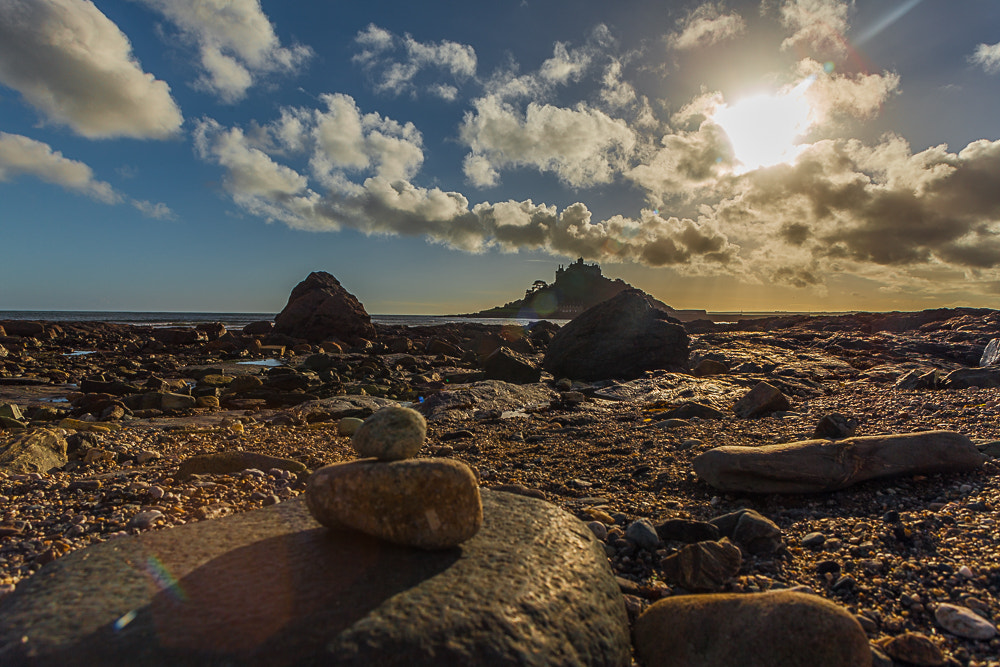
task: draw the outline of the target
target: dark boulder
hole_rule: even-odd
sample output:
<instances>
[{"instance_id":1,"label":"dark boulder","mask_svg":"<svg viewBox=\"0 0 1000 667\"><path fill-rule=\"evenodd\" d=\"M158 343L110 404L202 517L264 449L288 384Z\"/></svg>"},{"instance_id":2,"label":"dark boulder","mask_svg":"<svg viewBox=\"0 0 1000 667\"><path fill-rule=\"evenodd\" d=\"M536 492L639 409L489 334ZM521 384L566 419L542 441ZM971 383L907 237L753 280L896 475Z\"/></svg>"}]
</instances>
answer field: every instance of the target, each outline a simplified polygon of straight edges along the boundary
<instances>
[{"instance_id":1,"label":"dark boulder","mask_svg":"<svg viewBox=\"0 0 1000 667\"><path fill-rule=\"evenodd\" d=\"M497 349L485 358L483 365L486 379L500 380L517 384L535 383L540 381L541 371L533 361L524 355L503 346Z\"/></svg>"},{"instance_id":2,"label":"dark boulder","mask_svg":"<svg viewBox=\"0 0 1000 667\"><path fill-rule=\"evenodd\" d=\"M370 317L356 297L343 288L335 277L325 272L313 272L293 289L285 307L275 318L275 333L306 340L311 343L317 343L329 339L337 339L356 346L362 339L373 340L377 338L377 333Z\"/></svg>"},{"instance_id":3,"label":"dark boulder","mask_svg":"<svg viewBox=\"0 0 1000 667\"><path fill-rule=\"evenodd\" d=\"M269 321L256 321L249 323L243 327L242 332L246 335L266 335L271 333L274 328L274 323Z\"/></svg>"},{"instance_id":4,"label":"dark boulder","mask_svg":"<svg viewBox=\"0 0 1000 667\"><path fill-rule=\"evenodd\" d=\"M686 369L689 353L688 336L682 325L664 312L653 307L639 290L628 290L585 311L560 329L552 338L544 359L544 368L557 376L587 381L614 378L632 379L641 376L644 371L658 369L680 371Z\"/></svg>"}]
</instances>

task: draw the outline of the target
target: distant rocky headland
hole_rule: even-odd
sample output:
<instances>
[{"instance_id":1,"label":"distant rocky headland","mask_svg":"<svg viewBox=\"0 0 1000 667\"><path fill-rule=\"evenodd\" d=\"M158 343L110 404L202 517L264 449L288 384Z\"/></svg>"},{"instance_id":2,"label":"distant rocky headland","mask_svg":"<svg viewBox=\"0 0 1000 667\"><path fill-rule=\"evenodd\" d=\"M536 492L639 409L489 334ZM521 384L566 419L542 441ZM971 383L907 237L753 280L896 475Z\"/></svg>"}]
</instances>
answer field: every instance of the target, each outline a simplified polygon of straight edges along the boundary
<instances>
[{"instance_id":1,"label":"distant rocky headland","mask_svg":"<svg viewBox=\"0 0 1000 667\"><path fill-rule=\"evenodd\" d=\"M612 280L604 276L598 264L585 264L583 257L565 267L560 265L556 272L555 282L549 284L542 280L536 280L526 289L524 297L489 309L460 316L483 318L571 319L588 309L634 287L621 279ZM674 318L684 321L707 318L706 310L677 310L648 294L643 293L651 306L668 313Z\"/></svg>"}]
</instances>

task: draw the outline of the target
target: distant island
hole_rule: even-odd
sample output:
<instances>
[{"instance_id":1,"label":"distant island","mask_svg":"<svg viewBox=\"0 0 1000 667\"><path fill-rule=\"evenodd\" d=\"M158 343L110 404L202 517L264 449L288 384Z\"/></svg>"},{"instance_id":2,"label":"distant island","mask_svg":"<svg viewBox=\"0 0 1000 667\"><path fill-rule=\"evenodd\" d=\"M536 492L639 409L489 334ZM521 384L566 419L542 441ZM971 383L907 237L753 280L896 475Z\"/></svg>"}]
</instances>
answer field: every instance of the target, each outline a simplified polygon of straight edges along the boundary
<instances>
[{"instance_id":1,"label":"distant island","mask_svg":"<svg viewBox=\"0 0 1000 667\"><path fill-rule=\"evenodd\" d=\"M585 264L583 257L565 267L560 265L556 272L555 281L550 284L542 280L535 280L526 290L523 298L495 307L475 313L459 315L459 317L492 318L561 319L570 319L595 305L613 297L623 291L635 288L621 279L612 280L604 276L598 264ZM707 318L706 310L677 310L645 293L651 305L683 321Z\"/></svg>"}]
</instances>

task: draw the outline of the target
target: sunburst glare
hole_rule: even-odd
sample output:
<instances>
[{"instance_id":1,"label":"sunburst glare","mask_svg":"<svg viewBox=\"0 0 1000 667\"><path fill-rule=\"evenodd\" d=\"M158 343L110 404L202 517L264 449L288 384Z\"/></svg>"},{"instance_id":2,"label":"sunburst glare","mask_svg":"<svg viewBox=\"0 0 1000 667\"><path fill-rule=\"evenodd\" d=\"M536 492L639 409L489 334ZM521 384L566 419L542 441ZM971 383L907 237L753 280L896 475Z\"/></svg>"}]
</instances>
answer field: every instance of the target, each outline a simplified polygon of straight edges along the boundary
<instances>
[{"instance_id":1,"label":"sunburst glare","mask_svg":"<svg viewBox=\"0 0 1000 667\"><path fill-rule=\"evenodd\" d=\"M736 158L739 162L738 173L743 173L760 168L793 161L803 148L798 141L809 128L811 108L805 94L815 79L810 77L788 91L771 94L759 94L741 100L731 106L723 106L714 114L713 119L724 130L730 141Z\"/></svg>"}]
</instances>

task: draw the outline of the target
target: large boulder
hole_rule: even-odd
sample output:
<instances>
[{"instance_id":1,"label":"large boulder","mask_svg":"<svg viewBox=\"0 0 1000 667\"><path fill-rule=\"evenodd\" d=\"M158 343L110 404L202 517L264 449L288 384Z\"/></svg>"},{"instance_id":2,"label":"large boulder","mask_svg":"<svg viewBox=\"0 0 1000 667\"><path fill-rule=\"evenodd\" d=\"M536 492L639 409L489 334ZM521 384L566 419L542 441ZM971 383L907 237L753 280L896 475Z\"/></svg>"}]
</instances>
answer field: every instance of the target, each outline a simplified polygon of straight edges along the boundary
<instances>
[{"instance_id":1,"label":"large boulder","mask_svg":"<svg viewBox=\"0 0 1000 667\"><path fill-rule=\"evenodd\" d=\"M337 339L352 345L359 343L361 339L371 340L378 336L369 315L356 297L343 288L335 277L325 272L313 272L293 289L285 307L275 318L274 332L316 343L329 339Z\"/></svg>"},{"instance_id":2,"label":"large boulder","mask_svg":"<svg viewBox=\"0 0 1000 667\"><path fill-rule=\"evenodd\" d=\"M661 600L649 607L638 619L635 626L635 645L638 658L646 665L669 665L677 667L811 667L865 667L873 664L867 636L857 620L846 610L818 596L788 591L778 591L758 594L723 594L676 596Z\"/></svg>"},{"instance_id":3,"label":"large boulder","mask_svg":"<svg viewBox=\"0 0 1000 667\"><path fill-rule=\"evenodd\" d=\"M50 563L0 601L0 654L4 665L297 665L306 664L431 666L444 665L629 665L631 661L628 623L623 601L604 553L587 527L574 517L543 501L483 490L484 525L477 535L457 548L437 552L395 546L360 533L325 529L311 518L301 498L245 514L112 540L80 550Z\"/></svg>"},{"instance_id":4,"label":"large boulder","mask_svg":"<svg viewBox=\"0 0 1000 667\"><path fill-rule=\"evenodd\" d=\"M542 365L555 376L587 381L615 378L629 379L639 377L644 371L661 369L675 371L684 370L688 363L689 351L688 336L682 325L666 313L651 306L644 294L632 288L585 311L561 328L551 340Z\"/></svg>"},{"instance_id":5,"label":"large boulder","mask_svg":"<svg viewBox=\"0 0 1000 667\"><path fill-rule=\"evenodd\" d=\"M698 476L717 489L727 492L778 493L806 493L838 490L869 479L910 474L927 474L971 471L981 467L985 459L968 437L951 431L929 431L905 434L857 437L840 440L810 440L753 447L725 446L706 451L694 459L693 466Z\"/></svg>"}]
</instances>

